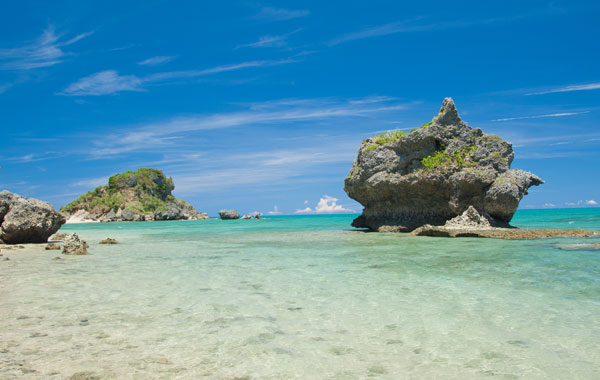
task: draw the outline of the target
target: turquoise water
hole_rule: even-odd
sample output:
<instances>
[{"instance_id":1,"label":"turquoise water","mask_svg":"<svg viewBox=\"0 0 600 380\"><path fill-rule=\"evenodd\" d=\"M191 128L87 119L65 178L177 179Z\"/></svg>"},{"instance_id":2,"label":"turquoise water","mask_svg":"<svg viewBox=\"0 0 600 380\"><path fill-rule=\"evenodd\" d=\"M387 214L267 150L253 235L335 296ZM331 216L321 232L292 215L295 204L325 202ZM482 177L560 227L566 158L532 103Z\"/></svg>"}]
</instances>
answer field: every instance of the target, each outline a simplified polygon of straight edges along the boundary
<instances>
[{"instance_id":1,"label":"turquoise water","mask_svg":"<svg viewBox=\"0 0 600 380\"><path fill-rule=\"evenodd\" d=\"M254 220L91 224L65 225L61 231L75 231L90 243L90 255L52 260L58 253L34 247L3 253L11 259L0 263L0 379L64 379L81 370L116 379L595 379L600 375L600 250L580 244L600 243L600 238L584 239L559 238L522 241L412 237L404 234L358 233L349 228L353 215L330 216L284 216ZM521 227L600 229L600 209L520 210L512 223ZM117 238L119 245L97 245L105 237Z\"/></svg>"}]
</instances>

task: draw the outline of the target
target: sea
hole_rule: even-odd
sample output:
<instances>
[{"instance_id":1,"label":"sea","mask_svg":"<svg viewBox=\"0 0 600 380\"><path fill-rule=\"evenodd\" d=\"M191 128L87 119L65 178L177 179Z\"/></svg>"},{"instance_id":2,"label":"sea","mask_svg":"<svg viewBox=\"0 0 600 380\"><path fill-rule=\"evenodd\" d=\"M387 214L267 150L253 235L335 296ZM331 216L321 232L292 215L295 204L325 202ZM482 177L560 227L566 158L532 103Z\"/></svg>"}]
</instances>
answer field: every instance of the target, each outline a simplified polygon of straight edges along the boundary
<instances>
[{"instance_id":1,"label":"sea","mask_svg":"<svg viewBox=\"0 0 600 380\"><path fill-rule=\"evenodd\" d=\"M349 226L355 215L268 216L258 220L211 220L64 225L60 232L76 232L90 244L88 256L67 256L35 246L3 251L0 263L0 379L238 379L600 379L600 248L600 238L558 238L514 241L493 239L413 237L407 234L359 232ZM518 210L511 224L519 227L600 229L600 208L580 209ZM120 245L98 245L100 239L116 238Z\"/></svg>"}]
</instances>

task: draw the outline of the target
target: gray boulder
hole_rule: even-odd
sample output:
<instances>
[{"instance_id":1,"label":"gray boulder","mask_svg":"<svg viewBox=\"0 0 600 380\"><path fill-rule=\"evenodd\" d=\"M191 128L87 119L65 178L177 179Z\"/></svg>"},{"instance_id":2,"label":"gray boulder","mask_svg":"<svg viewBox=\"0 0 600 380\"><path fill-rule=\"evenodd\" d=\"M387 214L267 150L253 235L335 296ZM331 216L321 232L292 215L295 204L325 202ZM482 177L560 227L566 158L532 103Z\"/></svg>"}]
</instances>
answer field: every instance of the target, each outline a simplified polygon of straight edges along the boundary
<instances>
[{"instance_id":1,"label":"gray boulder","mask_svg":"<svg viewBox=\"0 0 600 380\"><path fill-rule=\"evenodd\" d=\"M511 144L494 135L486 134L480 129L471 127L461 120L451 98L446 98L437 116L430 122L408 133L390 132L364 140L348 176L345 180L345 190L349 197L364 205L363 214L354 220L352 226L379 231L410 231L425 224L440 225L461 214L471 206L480 211L489 214L493 223L506 224L510 221L520 202L530 186L544 184L540 178L531 173L510 168L514 155Z\"/></svg>"},{"instance_id":2,"label":"gray boulder","mask_svg":"<svg viewBox=\"0 0 600 380\"><path fill-rule=\"evenodd\" d=\"M0 192L0 240L7 244L36 243L45 243L51 235L55 233L66 221L65 217L60 214L54 209L50 203L41 201L33 198L27 198L5 191Z\"/></svg>"},{"instance_id":3,"label":"gray boulder","mask_svg":"<svg viewBox=\"0 0 600 380\"><path fill-rule=\"evenodd\" d=\"M240 213L235 210L231 209L229 210L223 210L219 211L219 214L220 218L224 220L229 219L239 219L240 217Z\"/></svg>"},{"instance_id":4,"label":"gray boulder","mask_svg":"<svg viewBox=\"0 0 600 380\"><path fill-rule=\"evenodd\" d=\"M84 255L88 253L87 249L89 246L85 241L80 239L76 233L71 233L66 236L63 242L63 248L62 253L69 255Z\"/></svg>"},{"instance_id":5,"label":"gray boulder","mask_svg":"<svg viewBox=\"0 0 600 380\"><path fill-rule=\"evenodd\" d=\"M154 220L177 220L184 219L183 211L177 204L171 203L165 204L165 210L158 211L154 213Z\"/></svg>"},{"instance_id":6,"label":"gray boulder","mask_svg":"<svg viewBox=\"0 0 600 380\"><path fill-rule=\"evenodd\" d=\"M134 219L134 215L133 211L129 210L130 209L126 209L122 211L121 215L121 219L124 221L133 221Z\"/></svg>"},{"instance_id":7,"label":"gray boulder","mask_svg":"<svg viewBox=\"0 0 600 380\"><path fill-rule=\"evenodd\" d=\"M492 226L489 219L492 219L486 213L480 214L473 206L469 206L466 211L465 211L460 215L447 221L443 227L450 228L475 228L480 229L491 228Z\"/></svg>"}]
</instances>

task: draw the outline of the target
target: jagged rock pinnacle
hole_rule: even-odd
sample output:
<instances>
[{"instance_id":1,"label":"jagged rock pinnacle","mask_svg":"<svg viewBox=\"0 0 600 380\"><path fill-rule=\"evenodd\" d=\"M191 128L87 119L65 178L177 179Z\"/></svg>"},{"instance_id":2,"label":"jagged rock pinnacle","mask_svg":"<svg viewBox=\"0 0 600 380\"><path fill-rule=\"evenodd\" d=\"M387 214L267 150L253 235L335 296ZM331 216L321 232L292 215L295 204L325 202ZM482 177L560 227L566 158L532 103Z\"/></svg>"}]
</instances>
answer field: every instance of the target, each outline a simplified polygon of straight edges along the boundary
<instances>
[{"instance_id":1,"label":"jagged rock pinnacle","mask_svg":"<svg viewBox=\"0 0 600 380\"><path fill-rule=\"evenodd\" d=\"M527 189L543 183L540 178L531 173L509 168L515 155L511 144L497 136L485 133L479 128L472 128L460 119L452 98L445 98L439 112L433 120L407 133L398 132L375 136L363 141L349 174L345 180L345 190L349 197L364 205L363 214L353 221L353 226L378 231L410 231L426 224L443 225L449 220L460 215L472 205L473 217L485 213L490 216L491 225L504 225L509 223Z\"/></svg>"},{"instance_id":2,"label":"jagged rock pinnacle","mask_svg":"<svg viewBox=\"0 0 600 380\"><path fill-rule=\"evenodd\" d=\"M451 125L457 125L462 122L461 118L459 116L453 100L452 98L448 97L444 99L444 100L441 108L439 112L437 117L435 117L434 122L435 123L442 126Z\"/></svg>"}]
</instances>

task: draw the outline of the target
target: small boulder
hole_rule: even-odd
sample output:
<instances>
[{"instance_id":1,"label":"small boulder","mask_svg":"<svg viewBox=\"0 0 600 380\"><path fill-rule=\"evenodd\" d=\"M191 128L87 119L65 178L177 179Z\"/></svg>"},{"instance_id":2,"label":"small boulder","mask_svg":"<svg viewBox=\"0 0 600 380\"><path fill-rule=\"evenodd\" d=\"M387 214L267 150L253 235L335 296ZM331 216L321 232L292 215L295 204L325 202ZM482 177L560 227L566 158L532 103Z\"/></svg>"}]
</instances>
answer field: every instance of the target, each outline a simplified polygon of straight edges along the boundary
<instances>
[{"instance_id":1,"label":"small boulder","mask_svg":"<svg viewBox=\"0 0 600 380\"><path fill-rule=\"evenodd\" d=\"M235 210L232 209L228 210L224 210L226 209L219 211L219 215L222 220L233 219L239 219L240 217L240 213Z\"/></svg>"},{"instance_id":2,"label":"small boulder","mask_svg":"<svg viewBox=\"0 0 600 380\"><path fill-rule=\"evenodd\" d=\"M49 240L56 241L61 241L65 239L68 234L66 233L57 233L53 235L49 238Z\"/></svg>"},{"instance_id":3,"label":"small boulder","mask_svg":"<svg viewBox=\"0 0 600 380\"><path fill-rule=\"evenodd\" d=\"M61 248L59 244L54 243L50 243L45 246L45 250L60 250Z\"/></svg>"},{"instance_id":4,"label":"small boulder","mask_svg":"<svg viewBox=\"0 0 600 380\"><path fill-rule=\"evenodd\" d=\"M251 215L247 214L244 215L240 218L245 220L249 219L253 219L253 217Z\"/></svg>"},{"instance_id":5,"label":"small boulder","mask_svg":"<svg viewBox=\"0 0 600 380\"><path fill-rule=\"evenodd\" d=\"M5 191L0 192L0 240L7 244L34 243L44 243L48 241L48 237L55 233L66 221L65 217L57 212L50 203L41 201L33 198L27 198Z\"/></svg>"},{"instance_id":6,"label":"small boulder","mask_svg":"<svg viewBox=\"0 0 600 380\"><path fill-rule=\"evenodd\" d=\"M63 254L72 255L84 255L88 253L87 249L89 246L85 241L80 239L76 233L68 234L64 240L64 244L62 252Z\"/></svg>"},{"instance_id":7,"label":"small boulder","mask_svg":"<svg viewBox=\"0 0 600 380\"><path fill-rule=\"evenodd\" d=\"M260 212L256 212L254 216L254 219L260 219L262 215Z\"/></svg>"},{"instance_id":8,"label":"small boulder","mask_svg":"<svg viewBox=\"0 0 600 380\"><path fill-rule=\"evenodd\" d=\"M115 239L110 238L106 238L106 239L100 241L99 244L119 244L119 242Z\"/></svg>"},{"instance_id":9,"label":"small boulder","mask_svg":"<svg viewBox=\"0 0 600 380\"><path fill-rule=\"evenodd\" d=\"M473 206L469 206L462 214L455 217L449 220L445 223L444 227L449 228L475 228L480 229L491 228L492 226L490 222L491 217L485 213L480 214Z\"/></svg>"}]
</instances>

